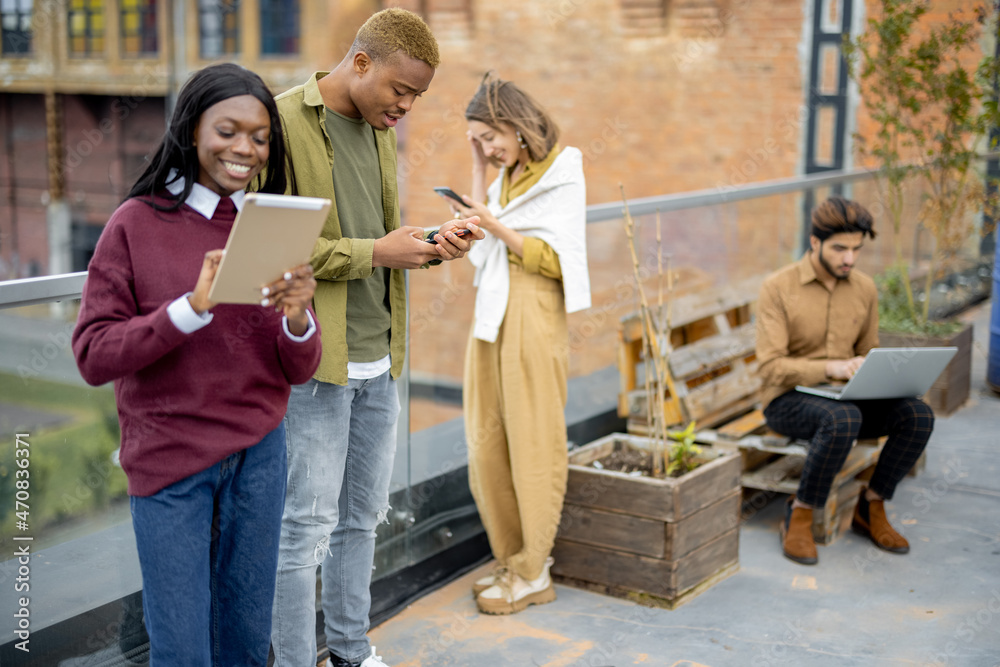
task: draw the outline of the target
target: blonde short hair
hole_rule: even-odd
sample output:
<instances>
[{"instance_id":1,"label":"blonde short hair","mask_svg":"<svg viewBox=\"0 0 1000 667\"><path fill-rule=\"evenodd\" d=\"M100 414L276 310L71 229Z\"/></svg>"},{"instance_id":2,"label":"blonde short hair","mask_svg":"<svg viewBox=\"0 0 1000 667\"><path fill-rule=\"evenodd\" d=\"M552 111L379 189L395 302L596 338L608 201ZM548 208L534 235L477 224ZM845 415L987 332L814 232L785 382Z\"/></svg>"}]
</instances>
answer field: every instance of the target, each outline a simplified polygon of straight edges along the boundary
<instances>
[{"instance_id":1,"label":"blonde short hair","mask_svg":"<svg viewBox=\"0 0 1000 667\"><path fill-rule=\"evenodd\" d=\"M417 14L400 8L388 8L371 16L360 28L349 52L350 56L363 51L375 62L383 61L394 53L401 51L407 55L425 62L436 69L440 63L440 59L437 42L426 23Z\"/></svg>"}]
</instances>

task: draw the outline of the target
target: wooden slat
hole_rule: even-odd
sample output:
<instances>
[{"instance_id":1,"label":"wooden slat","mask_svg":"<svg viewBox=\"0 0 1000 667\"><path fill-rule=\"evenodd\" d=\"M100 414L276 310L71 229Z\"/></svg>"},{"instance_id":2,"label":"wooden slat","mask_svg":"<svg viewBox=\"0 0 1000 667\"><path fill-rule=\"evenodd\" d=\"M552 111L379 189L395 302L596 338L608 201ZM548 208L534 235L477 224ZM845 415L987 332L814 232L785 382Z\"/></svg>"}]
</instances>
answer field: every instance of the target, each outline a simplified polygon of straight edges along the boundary
<instances>
[{"instance_id":1,"label":"wooden slat","mask_svg":"<svg viewBox=\"0 0 1000 667\"><path fill-rule=\"evenodd\" d=\"M759 469L742 474L742 485L746 488L775 491L785 493L794 493L798 486L801 467L804 457L804 453L796 455L787 455ZM868 445L855 445L840 471L834 479L834 488L839 488L841 485L877 462L880 447Z\"/></svg>"},{"instance_id":2,"label":"wooden slat","mask_svg":"<svg viewBox=\"0 0 1000 667\"><path fill-rule=\"evenodd\" d=\"M736 416L743 413L757 405L758 401L756 393L752 393L744 398L732 403L724 405L715 411L702 415L698 423L709 427L713 427L722 424Z\"/></svg>"},{"instance_id":3,"label":"wooden slat","mask_svg":"<svg viewBox=\"0 0 1000 667\"><path fill-rule=\"evenodd\" d=\"M718 314L737 309L743 309L757 300L760 288L766 276L761 274L731 285L726 285L712 288L674 298L670 305L670 325L674 330ZM632 311L621 318L622 327L626 334L626 340L641 339L642 331L639 313ZM660 313L659 307L655 306L651 308L653 317L660 321L665 315ZM746 316L737 313L737 318ZM663 311L668 307L665 303Z\"/></svg>"},{"instance_id":4,"label":"wooden slat","mask_svg":"<svg viewBox=\"0 0 1000 667\"><path fill-rule=\"evenodd\" d=\"M676 589L675 596L679 596L716 572L738 561L739 547L739 529L736 528L708 543L679 560L676 567L674 580Z\"/></svg>"},{"instance_id":5,"label":"wooden slat","mask_svg":"<svg viewBox=\"0 0 1000 667\"><path fill-rule=\"evenodd\" d=\"M756 470L743 474L741 479L742 487L761 490L792 494L796 492L798 487L798 475L805 457L791 456L784 456Z\"/></svg>"},{"instance_id":6,"label":"wooden slat","mask_svg":"<svg viewBox=\"0 0 1000 667\"><path fill-rule=\"evenodd\" d=\"M834 479L834 485L837 486L844 481L852 478L870 466L877 462L879 454L881 450L881 445L874 445L857 444L852 449L840 471Z\"/></svg>"},{"instance_id":7,"label":"wooden slat","mask_svg":"<svg viewBox=\"0 0 1000 667\"><path fill-rule=\"evenodd\" d=\"M557 539L553 551L554 564L551 572L556 577L616 587L639 593L647 593L671 600L719 571L738 561L739 532L738 527L715 539L677 561L669 561L634 555L603 548Z\"/></svg>"},{"instance_id":8,"label":"wooden slat","mask_svg":"<svg viewBox=\"0 0 1000 667\"><path fill-rule=\"evenodd\" d=\"M602 546L640 555L661 558L665 556L668 536L664 528L665 522L589 508L571 504L564 504L562 515L557 537L568 540L596 546Z\"/></svg>"},{"instance_id":9,"label":"wooden slat","mask_svg":"<svg viewBox=\"0 0 1000 667\"><path fill-rule=\"evenodd\" d=\"M647 398L645 389L630 391L626 398L628 411L626 416L648 424L649 420L649 413L647 409ZM685 418L680 404L679 397L667 397L663 403L665 425L669 427L681 424Z\"/></svg>"},{"instance_id":10,"label":"wooden slat","mask_svg":"<svg viewBox=\"0 0 1000 667\"><path fill-rule=\"evenodd\" d=\"M746 436L754 433L759 429L766 427L766 423L762 411L757 409L742 416L728 423L717 429L717 433L720 439L726 441L737 441Z\"/></svg>"},{"instance_id":11,"label":"wooden slat","mask_svg":"<svg viewBox=\"0 0 1000 667\"><path fill-rule=\"evenodd\" d=\"M674 499L674 520L678 521L717 501L722 494L739 489L742 464L741 457L734 453L726 453L714 460L700 466L695 470L678 479L678 489Z\"/></svg>"},{"instance_id":12,"label":"wooden slat","mask_svg":"<svg viewBox=\"0 0 1000 667\"><path fill-rule=\"evenodd\" d=\"M654 519L665 520L672 517L674 512L672 487L663 485L661 480L656 480L645 477L630 478L619 473L591 468L584 468L570 464L565 502L585 506L612 511L625 512L638 516Z\"/></svg>"},{"instance_id":13,"label":"wooden slat","mask_svg":"<svg viewBox=\"0 0 1000 667\"><path fill-rule=\"evenodd\" d=\"M696 441L707 444L718 445L737 446L741 449L754 449L782 454L792 453L797 454L805 454L808 441L798 440L794 441L790 438L776 434L753 434L744 436L735 442L722 438L719 433L719 429L706 428L696 432Z\"/></svg>"},{"instance_id":14,"label":"wooden slat","mask_svg":"<svg viewBox=\"0 0 1000 667\"><path fill-rule=\"evenodd\" d=\"M628 400L628 392L636 387L637 374L636 368L641 359L641 341L624 341L623 332L619 330L618 366L620 382L618 414L621 418L629 415Z\"/></svg>"},{"instance_id":15,"label":"wooden slat","mask_svg":"<svg viewBox=\"0 0 1000 667\"><path fill-rule=\"evenodd\" d=\"M598 448L605 452L609 442L628 442L639 447L646 439L620 434L613 434L571 453L565 503L612 512L619 512L641 517L665 521L677 521L716 501L720 494L740 488L741 457L735 452L705 452L706 457L716 456L681 478L653 479L643 476L631 477L615 472L591 468L584 465L598 458L590 452Z\"/></svg>"},{"instance_id":16,"label":"wooden slat","mask_svg":"<svg viewBox=\"0 0 1000 667\"><path fill-rule=\"evenodd\" d=\"M746 368L736 368L731 372L713 379L690 390L687 397L682 398L682 404L688 419L701 423L705 416L717 411L722 407L729 405L747 397L755 398L762 382L756 374L756 363Z\"/></svg>"},{"instance_id":17,"label":"wooden slat","mask_svg":"<svg viewBox=\"0 0 1000 667\"><path fill-rule=\"evenodd\" d=\"M832 544L850 525L859 494L863 484L853 479L847 481L833 488L827 503L822 511L814 511L812 529L814 539L817 543L827 545Z\"/></svg>"},{"instance_id":18,"label":"wooden slat","mask_svg":"<svg viewBox=\"0 0 1000 667\"><path fill-rule=\"evenodd\" d=\"M552 553L554 561L551 571L554 576L574 579L598 584L621 587L631 591L648 593L667 598L673 597L676 591L673 582L673 562L666 561L556 538Z\"/></svg>"},{"instance_id":19,"label":"wooden slat","mask_svg":"<svg viewBox=\"0 0 1000 667\"><path fill-rule=\"evenodd\" d=\"M668 359L669 367L676 380L688 380L696 376L732 363L734 359L739 359L753 352L755 348L755 332L754 325L748 323L731 332L705 338L686 346L675 349Z\"/></svg>"},{"instance_id":20,"label":"wooden slat","mask_svg":"<svg viewBox=\"0 0 1000 667\"><path fill-rule=\"evenodd\" d=\"M684 296L673 301L671 312L671 326L675 328L714 316L715 314L744 306L757 300L761 284L766 276L756 276L733 285L722 286L718 288Z\"/></svg>"},{"instance_id":21,"label":"wooden slat","mask_svg":"<svg viewBox=\"0 0 1000 667\"><path fill-rule=\"evenodd\" d=\"M742 491L738 488L716 502L677 522L665 523L666 533L664 559L675 560L684 556L719 536L739 526Z\"/></svg>"}]
</instances>

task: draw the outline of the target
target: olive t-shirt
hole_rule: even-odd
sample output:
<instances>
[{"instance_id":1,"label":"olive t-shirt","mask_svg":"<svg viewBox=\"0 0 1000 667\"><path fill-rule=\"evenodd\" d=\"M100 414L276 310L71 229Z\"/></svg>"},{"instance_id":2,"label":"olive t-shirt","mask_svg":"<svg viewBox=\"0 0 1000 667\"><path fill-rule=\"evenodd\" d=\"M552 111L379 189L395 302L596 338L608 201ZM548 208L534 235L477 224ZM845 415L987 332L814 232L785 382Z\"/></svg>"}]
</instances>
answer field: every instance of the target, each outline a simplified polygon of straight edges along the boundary
<instances>
[{"instance_id":1,"label":"olive t-shirt","mask_svg":"<svg viewBox=\"0 0 1000 667\"><path fill-rule=\"evenodd\" d=\"M334 152L333 177L336 203L342 236L348 238L380 238L385 235L385 218L382 203L382 179L375 139L374 130L363 118L351 119L326 107L326 124ZM352 362L376 362L389 354L390 312L387 287L390 269L377 266L369 278L348 281L346 322L347 328L348 360Z\"/></svg>"}]
</instances>

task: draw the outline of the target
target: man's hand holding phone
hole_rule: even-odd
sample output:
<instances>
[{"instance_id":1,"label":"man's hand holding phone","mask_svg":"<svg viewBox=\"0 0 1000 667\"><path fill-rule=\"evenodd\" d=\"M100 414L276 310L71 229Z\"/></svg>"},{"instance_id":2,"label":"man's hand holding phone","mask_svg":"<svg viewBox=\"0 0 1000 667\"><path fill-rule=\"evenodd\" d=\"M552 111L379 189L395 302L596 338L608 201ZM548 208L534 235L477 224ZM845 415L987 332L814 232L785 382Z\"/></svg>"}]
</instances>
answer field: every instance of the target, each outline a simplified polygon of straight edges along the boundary
<instances>
[{"instance_id":1,"label":"man's hand holding phone","mask_svg":"<svg viewBox=\"0 0 1000 667\"><path fill-rule=\"evenodd\" d=\"M441 225L439 229L426 242L437 245L442 259L446 260L462 258L471 247L473 241L485 238L485 234L479 227L480 220L476 215L468 218L451 220Z\"/></svg>"}]
</instances>

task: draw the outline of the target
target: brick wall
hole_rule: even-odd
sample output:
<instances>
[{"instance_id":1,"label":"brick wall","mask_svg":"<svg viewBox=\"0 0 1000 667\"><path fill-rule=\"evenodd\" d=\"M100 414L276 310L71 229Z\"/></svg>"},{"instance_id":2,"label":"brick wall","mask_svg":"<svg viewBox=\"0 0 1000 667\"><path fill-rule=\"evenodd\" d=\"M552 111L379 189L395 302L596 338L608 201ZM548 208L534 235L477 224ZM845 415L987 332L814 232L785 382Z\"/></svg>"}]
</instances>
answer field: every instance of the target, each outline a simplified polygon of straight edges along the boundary
<instances>
[{"instance_id":1,"label":"brick wall","mask_svg":"<svg viewBox=\"0 0 1000 667\"><path fill-rule=\"evenodd\" d=\"M144 160L157 146L165 129L163 97L137 96L62 95L64 133L62 138L63 158L56 168L63 174L66 197L74 224L103 226L141 172ZM49 259L46 208L50 196L47 160L45 104L43 95L3 94L0 98L0 131L4 148L0 169L0 271L3 279L47 274Z\"/></svg>"},{"instance_id":2,"label":"brick wall","mask_svg":"<svg viewBox=\"0 0 1000 667\"><path fill-rule=\"evenodd\" d=\"M684 0L674 3L604 0L556 0L527 3L482 0L475 3L471 25L465 34L452 28L439 35L443 60L431 88L404 123L407 158L422 162L406 172L406 203L411 212L447 212L429 188L444 181L459 189L468 188L468 162L463 111L485 70L491 69L523 86L554 114L563 131L562 143L579 147L585 153L590 203L618 199L620 181L630 198L794 175L799 152L798 108L804 97L798 49L802 36L802 2L785 0L765 5L738 0L721 7L715 0Z\"/></svg>"},{"instance_id":3,"label":"brick wall","mask_svg":"<svg viewBox=\"0 0 1000 667\"><path fill-rule=\"evenodd\" d=\"M402 201L407 224L434 225L448 218L448 208L431 190L443 184L468 193L470 164L465 136L464 109L487 68L521 85L553 113L562 130L561 144L577 146L584 152L589 204L620 199L619 182L630 198L727 186L796 175L802 143L803 65L799 57L804 21L803 2L784 0L764 4L738 0L546 0L530 3L481 0L471 3L470 21L460 30L452 20L443 31L432 11L427 18L439 38L443 60L429 91L400 125ZM723 210L664 218L665 250L693 286L709 284L723 276L769 270L784 261L797 242L798 209L789 206L787 253L776 250L774 233L761 233L755 222L762 215L774 219L773 210L735 217ZM469 265L457 263L410 274L414 350L434 351L446 346L452 353L429 352L411 357L413 370L459 379L474 295ZM614 362L616 318L633 306L631 261L620 223L608 222L588 230L596 312L571 317L575 347L571 363L574 376ZM645 223L643 264L656 270L653 219ZM746 270L726 265L734 255L748 257Z\"/></svg>"},{"instance_id":4,"label":"brick wall","mask_svg":"<svg viewBox=\"0 0 1000 667\"><path fill-rule=\"evenodd\" d=\"M46 208L48 185L46 161L45 108L43 95L0 95L0 140L3 150L0 162L0 279L20 278L44 273L48 263L48 250L46 228Z\"/></svg>"}]
</instances>

